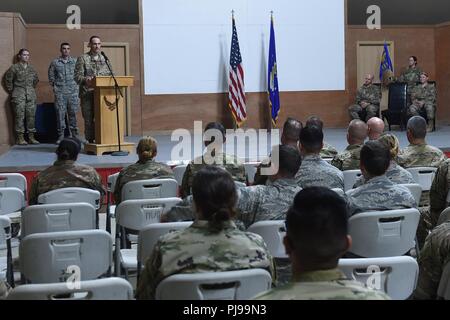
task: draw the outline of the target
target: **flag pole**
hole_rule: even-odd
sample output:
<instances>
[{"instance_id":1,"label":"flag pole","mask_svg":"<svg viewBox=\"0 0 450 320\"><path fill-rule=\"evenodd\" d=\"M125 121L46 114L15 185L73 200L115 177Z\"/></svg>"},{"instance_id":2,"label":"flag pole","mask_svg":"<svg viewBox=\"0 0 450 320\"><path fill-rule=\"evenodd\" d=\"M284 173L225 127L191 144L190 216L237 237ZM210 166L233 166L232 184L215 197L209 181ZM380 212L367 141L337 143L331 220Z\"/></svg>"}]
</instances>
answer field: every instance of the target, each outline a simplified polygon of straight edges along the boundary
<instances>
[{"instance_id":1,"label":"flag pole","mask_svg":"<svg viewBox=\"0 0 450 320\"><path fill-rule=\"evenodd\" d=\"M233 129L236 130L238 128L236 120L233 116L232 119L233 117ZM234 11L235 13L234 9L231 10L232 18L232 25L234 22Z\"/></svg>"}]
</instances>

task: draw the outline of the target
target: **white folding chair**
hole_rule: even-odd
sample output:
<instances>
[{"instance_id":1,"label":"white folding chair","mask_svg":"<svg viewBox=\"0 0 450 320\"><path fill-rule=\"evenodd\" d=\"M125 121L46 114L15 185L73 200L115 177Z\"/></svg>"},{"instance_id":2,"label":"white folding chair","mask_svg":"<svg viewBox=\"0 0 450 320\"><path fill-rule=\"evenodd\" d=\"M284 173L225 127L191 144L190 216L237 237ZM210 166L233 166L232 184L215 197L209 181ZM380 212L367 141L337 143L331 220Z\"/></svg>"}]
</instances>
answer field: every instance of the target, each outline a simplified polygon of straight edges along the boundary
<instances>
[{"instance_id":1,"label":"white folding chair","mask_svg":"<svg viewBox=\"0 0 450 320\"><path fill-rule=\"evenodd\" d=\"M64 282L68 280L93 280L105 274L110 274L110 270L112 262L112 239L110 234L103 230L83 230L79 231L71 231L30 234L21 241L19 250L20 262L20 269L22 274L22 278L32 283L47 283Z\"/></svg>"},{"instance_id":2,"label":"white folding chair","mask_svg":"<svg viewBox=\"0 0 450 320\"><path fill-rule=\"evenodd\" d=\"M177 197L178 185L176 179L147 179L145 180L141 180L131 181L125 184L122 190L122 201L126 200L139 199L149 199L166 198Z\"/></svg>"},{"instance_id":3,"label":"white folding chair","mask_svg":"<svg viewBox=\"0 0 450 320\"><path fill-rule=\"evenodd\" d=\"M414 180L421 186L423 192L424 191L429 191L431 187L437 168L433 167L412 167L407 169L412 175Z\"/></svg>"},{"instance_id":4,"label":"white folding chair","mask_svg":"<svg viewBox=\"0 0 450 320\"><path fill-rule=\"evenodd\" d=\"M161 281L157 287L155 296L157 300L239 300L250 299L256 295L271 288L272 279L270 273L263 269L252 269L231 271L184 274L178 274L170 276Z\"/></svg>"},{"instance_id":5,"label":"white folding chair","mask_svg":"<svg viewBox=\"0 0 450 320\"><path fill-rule=\"evenodd\" d=\"M248 163L244 163L244 167L247 179L247 183L250 185L253 184L255 175L257 171L257 168L260 163L261 162L246 162Z\"/></svg>"},{"instance_id":6,"label":"white folding chair","mask_svg":"<svg viewBox=\"0 0 450 320\"><path fill-rule=\"evenodd\" d=\"M332 190L342 197L345 198L345 193L343 189L339 188L333 188L330 190Z\"/></svg>"},{"instance_id":7,"label":"white folding chair","mask_svg":"<svg viewBox=\"0 0 450 320\"><path fill-rule=\"evenodd\" d=\"M323 160L330 164L331 164L331 163L333 159L334 158L331 157L327 158L322 158Z\"/></svg>"},{"instance_id":8,"label":"white folding chair","mask_svg":"<svg viewBox=\"0 0 450 320\"><path fill-rule=\"evenodd\" d=\"M355 170L347 170L343 171L344 181L344 190L345 192L353 188L354 185L358 179L358 178L362 176L361 170L357 169Z\"/></svg>"},{"instance_id":9,"label":"white folding chair","mask_svg":"<svg viewBox=\"0 0 450 320\"><path fill-rule=\"evenodd\" d=\"M101 196L99 191L86 188L74 187L65 188L57 189L38 195L38 203L41 204L69 203L83 202L88 203L94 206L97 211L101 205L100 200Z\"/></svg>"},{"instance_id":10,"label":"white folding chair","mask_svg":"<svg viewBox=\"0 0 450 320\"><path fill-rule=\"evenodd\" d=\"M187 167L187 164L181 164L183 165L178 165L175 167L173 169L175 179L180 187L182 184L182 180Z\"/></svg>"},{"instance_id":11,"label":"white folding chair","mask_svg":"<svg viewBox=\"0 0 450 320\"><path fill-rule=\"evenodd\" d=\"M445 209L441 212L441 213L438 220L437 225L439 225L445 222L450 222L450 207L449 207Z\"/></svg>"},{"instance_id":12,"label":"white folding chair","mask_svg":"<svg viewBox=\"0 0 450 320\"><path fill-rule=\"evenodd\" d=\"M17 287L8 294L7 299L10 300L133 300L133 289L130 283L124 279L115 277L107 278L92 280L80 281L78 287L74 284L69 288L67 283L30 284L22 285Z\"/></svg>"},{"instance_id":13,"label":"white folding chair","mask_svg":"<svg viewBox=\"0 0 450 320\"><path fill-rule=\"evenodd\" d=\"M60 203L58 204L53 204L33 205L26 208L25 209L22 214L22 237L25 237L30 234L37 233L68 231L96 229L96 210L90 203Z\"/></svg>"},{"instance_id":14,"label":"white folding chair","mask_svg":"<svg viewBox=\"0 0 450 320\"><path fill-rule=\"evenodd\" d=\"M289 258L286 254L285 249L283 243L283 239L286 234L285 220L272 220L270 221L259 221L251 225L247 230L248 232L252 232L257 234L261 236L265 242L267 246L269 251L274 258Z\"/></svg>"},{"instance_id":15,"label":"white folding chair","mask_svg":"<svg viewBox=\"0 0 450 320\"><path fill-rule=\"evenodd\" d=\"M0 249L6 249L6 257L2 256L0 258L0 281L5 280L12 286L14 286L13 265L12 260L11 237L11 223L10 219L6 216L0 216Z\"/></svg>"},{"instance_id":16,"label":"white folding chair","mask_svg":"<svg viewBox=\"0 0 450 320\"><path fill-rule=\"evenodd\" d=\"M415 237L420 215L417 209L412 208L406 209L364 212L353 215L349 220L349 233L352 238L352 245L349 251L361 257L380 257L401 256L408 252L410 249L415 247Z\"/></svg>"},{"instance_id":17,"label":"white folding chair","mask_svg":"<svg viewBox=\"0 0 450 320\"><path fill-rule=\"evenodd\" d=\"M96 227L99 228L99 218L98 211L101 205L101 195L99 191L86 188L74 187L65 188L57 189L38 195L38 204L47 204L66 203L70 203L83 202L88 203L94 206L96 210Z\"/></svg>"},{"instance_id":18,"label":"white folding chair","mask_svg":"<svg viewBox=\"0 0 450 320\"><path fill-rule=\"evenodd\" d=\"M450 262L446 262L448 263L444 266L443 270L439 284L437 294L437 296L446 300L450 300Z\"/></svg>"},{"instance_id":19,"label":"white folding chair","mask_svg":"<svg viewBox=\"0 0 450 320\"><path fill-rule=\"evenodd\" d=\"M421 188L420 184L416 183L414 184L399 184L401 185L409 189L409 190L413 196L416 201L416 205L419 206L421 196L422 192L422 188Z\"/></svg>"},{"instance_id":20,"label":"white folding chair","mask_svg":"<svg viewBox=\"0 0 450 320\"><path fill-rule=\"evenodd\" d=\"M239 188L243 188L247 187L245 183L238 181L234 181L235 183L236 188L239 189Z\"/></svg>"},{"instance_id":21,"label":"white folding chair","mask_svg":"<svg viewBox=\"0 0 450 320\"><path fill-rule=\"evenodd\" d=\"M19 173L0 173L0 187L14 187L19 189L23 192L24 196L24 200L26 203L27 195L27 181L25 176Z\"/></svg>"},{"instance_id":22,"label":"white folding chair","mask_svg":"<svg viewBox=\"0 0 450 320\"><path fill-rule=\"evenodd\" d=\"M135 231L139 231L150 224L159 223L161 215L169 211L175 205L182 201L180 198L165 198L163 199L150 199L126 200L120 203L116 209L116 229L115 246L116 250L115 271L115 276L120 276L120 267L124 267L126 279L128 276L128 270L131 269L137 270L137 249L120 249L125 247L124 240L122 246L120 240L125 238L125 228L130 229Z\"/></svg>"},{"instance_id":23,"label":"white folding chair","mask_svg":"<svg viewBox=\"0 0 450 320\"><path fill-rule=\"evenodd\" d=\"M4 215L8 216L11 220L13 219L17 219L21 217L21 213L25 205L25 198L23 192L19 189L15 187L2 187L0 190L0 215Z\"/></svg>"},{"instance_id":24,"label":"white folding chair","mask_svg":"<svg viewBox=\"0 0 450 320\"><path fill-rule=\"evenodd\" d=\"M144 264L146 260L152 253L155 245L161 236L173 231L182 230L190 226L192 223L190 220L185 222L156 223L148 225L140 230L138 238L137 255L137 267L138 281L141 271L141 269Z\"/></svg>"},{"instance_id":25,"label":"white folding chair","mask_svg":"<svg viewBox=\"0 0 450 320\"><path fill-rule=\"evenodd\" d=\"M111 220L115 215L115 211L116 205L112 204L111 194L113 194L115 189L115 185L120 172L116 173L108 176L107 181L107 202L106 215L107 213L106 220L106 232L107 230L110 234L111 232Z\"/></svg>"},{"instance_id":26,"label":"white folding chair","mask_svg":"<svg viewBox=\"0 0 450 320\"><path fill-rule=\"evenodd\" d=\"M405 300L411 295L416 288L419 270L417 262L414 258L407 256L397 256L395 257L344 259L339 260L338 268L349 278L357 281L371 288L385 292L391 298L397 300Z\"/></svg>"}]
</instances>

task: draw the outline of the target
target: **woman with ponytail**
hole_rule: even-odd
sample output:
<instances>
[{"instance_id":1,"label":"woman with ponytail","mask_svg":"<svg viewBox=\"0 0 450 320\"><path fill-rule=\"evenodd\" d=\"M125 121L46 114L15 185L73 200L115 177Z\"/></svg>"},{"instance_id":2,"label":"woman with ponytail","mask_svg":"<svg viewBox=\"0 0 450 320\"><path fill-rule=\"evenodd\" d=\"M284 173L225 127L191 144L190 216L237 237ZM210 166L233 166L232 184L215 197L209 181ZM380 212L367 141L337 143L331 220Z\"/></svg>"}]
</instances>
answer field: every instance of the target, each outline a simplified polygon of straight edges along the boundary
<instances>
[{"instance_id":1,"label":"woman with ponytail","mask_svg":"<svg viewBox=\"0 0 450 320\"><path fill-rule=\"evenodd\" d=\"M122 169L116 181L114 192L114 199L116 204L121 203L121 194L123 186L130 181L152 179L175 178L172 169L166 165L153 160L157 154L157 141L152 137L148 136L140 140L137 147L137 151L138 159L137 163L131 165Z\"/></svg>"},{"instance_id":2,"label":"woman with ponytail","mask_svg":"<svg viewBox=\"0 0 450 320\"><path fill-rule=\"evenodd\" d=\"M172 232L160 238L146 264L138 283L136 295L137 299L154 299L156 288L163 279L173 274L182 273L216 272L257 268L263 268L269 271L274 279L274 270L272 258L262 238L258 235L248 232L240 231L232 220L234 216L237 197L236 187L231 175L223 168L216 166L205 166L194 176L192 190L196 219L191 226L181 231Z\"/></svg>"},{"instance_id":3,"label":"woman with ponytail","mask_svg":"<svg viewBox=\"0 0 450 320\"><path fill-rule=\"evenodd\" d=\"M95 169L87 165L77 164L76 161L81 148L80 142L73 138L65 138L60 143L56 151L57 159L52 166L42 171L33 179L29 196L29 205L37 204L38 195L57 189L71 187L78 187L87 188L100 191L102 195L105 193L104 188L102 185L100 176Z\"/></svg>"}]
</instances>

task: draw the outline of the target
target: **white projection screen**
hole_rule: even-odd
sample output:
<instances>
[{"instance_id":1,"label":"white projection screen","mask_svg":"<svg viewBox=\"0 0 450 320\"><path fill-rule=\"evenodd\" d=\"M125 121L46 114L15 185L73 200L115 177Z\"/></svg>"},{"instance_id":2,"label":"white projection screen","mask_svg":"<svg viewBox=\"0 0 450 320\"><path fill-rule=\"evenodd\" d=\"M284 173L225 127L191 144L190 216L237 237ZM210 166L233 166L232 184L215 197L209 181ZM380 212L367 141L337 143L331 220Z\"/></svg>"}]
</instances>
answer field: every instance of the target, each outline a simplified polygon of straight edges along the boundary
<instances>
[{"instance_id":1,"label":"white projection screen","mask_svg":"<svg viewBox=\"0 0 450 320\"><path fill-rule=\"evenodd\" d=\"M296 1L288 0L229 0L225 1L213 0L142 0L143 37L144 43L144 72L145 94L223 93L228 91L228 71L232 29L230 12L234 10L238 36L245 74L245 92L267 92L267 63L270 29L270 12L273 10L276 45L278 78L280 91L302 91L345 90L345 0Z\"/></svg>"}]
</instances>

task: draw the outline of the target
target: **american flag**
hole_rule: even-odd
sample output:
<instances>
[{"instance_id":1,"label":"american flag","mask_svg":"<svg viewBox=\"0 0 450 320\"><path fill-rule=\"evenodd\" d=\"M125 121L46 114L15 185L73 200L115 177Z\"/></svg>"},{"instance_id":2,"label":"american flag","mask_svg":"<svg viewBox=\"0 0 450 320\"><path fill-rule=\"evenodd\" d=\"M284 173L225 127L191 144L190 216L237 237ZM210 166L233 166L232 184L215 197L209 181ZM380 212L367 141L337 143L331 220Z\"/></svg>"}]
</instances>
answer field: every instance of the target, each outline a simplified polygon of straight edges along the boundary
<instances>
[{"instance_id":1,"label":"american flag","mask_svg":"<svg viewBox=\"0 0 450 320\"><path fill-rule=\"evenodd\" d=\"M232 23L232 37L230 59L229 82L229 107L231 111L236 123L238 127L247 119L245 97L244 82L244 72L242 64L242 59L240 51L237 33L234 17L233 16Z\"/></svg>"}]
</instances>

